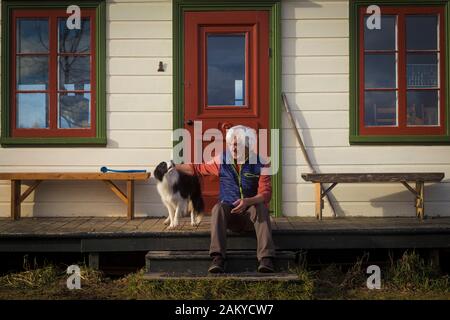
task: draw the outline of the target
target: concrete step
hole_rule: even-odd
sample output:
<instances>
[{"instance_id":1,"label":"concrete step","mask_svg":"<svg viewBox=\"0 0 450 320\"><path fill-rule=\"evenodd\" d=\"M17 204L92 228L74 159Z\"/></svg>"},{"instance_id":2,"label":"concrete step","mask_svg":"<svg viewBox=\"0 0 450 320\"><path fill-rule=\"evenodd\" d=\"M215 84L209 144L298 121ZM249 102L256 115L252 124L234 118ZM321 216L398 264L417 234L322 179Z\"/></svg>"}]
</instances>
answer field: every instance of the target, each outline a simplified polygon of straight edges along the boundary
<instances>
[{"instance_id":1,"label":"concrete step","mask_svg":"<svg viewBox=\"0 0 450 320\"><path fill-rule=\"evenodd\" d=\"M146 255L146 270L150 273L164 273L172 275L176 274L189 275L208 275L207 271L211 262L211 258L208 251L180 251L166 250L164 251L149 251ZM225 268L225 272L230 273L254 272L257 270L258 264L255 251L247 250L228 250ZM288 271L296 267L296 256L294 252L288 251L278 251L274 260L275 268L277 272Z\"/></svg>"},{"instance_id":2,"label":"concrete step","mask_svg":"<svg viewBox=\"0 0 450 320\"><path fill-rule=\"evenodd\" d=\"M249 282L268 281L275 281L296 282L300 280L297 274L293 272L280 272L269 274L270 273L247 272L235 273L213 274L202 275L182 274L178 273L154 272L149 272L144 275L144 279L151 280L220 280L232 280Z\"/></svg>"}]
</instances>

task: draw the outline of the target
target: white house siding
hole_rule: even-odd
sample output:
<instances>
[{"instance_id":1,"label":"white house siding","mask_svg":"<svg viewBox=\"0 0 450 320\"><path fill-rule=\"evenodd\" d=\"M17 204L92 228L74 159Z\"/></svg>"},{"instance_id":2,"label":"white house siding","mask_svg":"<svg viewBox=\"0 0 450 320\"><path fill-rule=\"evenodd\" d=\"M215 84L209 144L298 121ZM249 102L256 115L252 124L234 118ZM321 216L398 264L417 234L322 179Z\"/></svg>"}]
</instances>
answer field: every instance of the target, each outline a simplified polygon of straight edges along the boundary
<instances>
[{"instance_id":1,"label":"white house siding","mask_svg":"<svg viewBox=\"0 0 450 320\"><path fill-rule=\"evenodd\" d=\"M450 178L450 146L350 146L348 138L349 132L349 42L348 1L308 1L284 1L282 5L282 27L283 89L287 94L298 123L301 127L304 140L313 163L319 172L371 172L440 171ZM338 202L335 206L340 216L414 216L413 197L401 184L340 184L331 192ZM286 215L310 216L314 211L314 190L312 184L302 181L301 174L308 171L288 119L284 114L283 121L283 211ZM431 215L450 215L450 180L446 178L444 183L426 186L426 214ZM325 204L325 216L330 215L329 207Z\"/></svg>"},{"instance_id":2,"label":"white house siding","mask_svg":"<svg viewBox=\"0 0 450 320\"><path fill-rule=\"evenodd\" d=\"M172 106L172 1L145 1L107 0L107 127L108 147L80 148L10 148L0 149L0 171L98 171L101 166L105 165L117 168L151 169L162 160L169 159L171 154ZM103 182L44 182L26 201L22 207L22 216L126 216L126 207L109 189ZM137 183L136 192L136 216L160 216L166 213L156 193L153 180L147 183ZM10 198L9 182L0 181L0 216L9 216ZM157 72L159 60L167 66L165 73ZM124 191L126 185L120 184Z\"/></svg>"},{"instance_id":3,"label":"white house siding","mask_svg":"<svg viewBox=\"0 0 450 320\"><path fill-rule=\"evenodd\" d=\"M102 164L118 168L143 168L152 170L159 161L171 157L172 102L172 1L130 0L107 0L107 112L108 144L106 148L0 148L0 171L97 171ZM319 172L356 172L441 171L450 177L450 146L350 146L348 141L349 117L349 100L348 1L282 1L282 25L283 89L287 94L313 162ZM125 216L125 207L102 182L45 182L22 205L22 215L29 216ZM414 215L412 195L400 185L342 184L333 190L339 214L347 216L387 216ZM283 210L285 215L313 216L314 212L314 191L312 185L301 180L301 173L308 172L288 119L284 115L282 124L283 182ZM138 184L136 191L136 216L162 216L165 212L152 181ZM442 184L426 186L426 212L430 215L450 215L450 185L447 178ZM9 182L0 181L0 216L8 216L10 208ZM166 65L166 72L160 73L156 71L160 60ZM323 215L330 215L327 205Z\"/></svg>"}]
</instances>

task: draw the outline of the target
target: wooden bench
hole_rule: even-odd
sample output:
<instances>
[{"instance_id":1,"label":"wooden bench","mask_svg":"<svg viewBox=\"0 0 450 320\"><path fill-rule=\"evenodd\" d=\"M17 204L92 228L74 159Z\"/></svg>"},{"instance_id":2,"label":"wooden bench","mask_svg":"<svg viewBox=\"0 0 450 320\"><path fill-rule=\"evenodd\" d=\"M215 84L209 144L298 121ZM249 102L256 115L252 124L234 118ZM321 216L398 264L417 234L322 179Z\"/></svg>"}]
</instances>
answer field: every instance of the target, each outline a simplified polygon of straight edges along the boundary
<instances>
[{"instance_id":1,"label":"wooden bench","mask_svg":"<svg viewBox=\"0 0 450 320\"><path fill-rule=\"evenodd\" d=\"M326 174L320 173L315 173L313 174L302 174L303 180L315 183L315 210L316 218L322 220L323 201L323 197L335 187L339 183L394 183L394 182L403 184L415 197L416 216L422 220L424 217L424 182L440 182L444 177L444 173L330 173ZM323 183L327 183L331 184L328 188L324 189L322 185ZM410 185L409 182L415 182L415 188Z\"/></svg>"},{"instance_id":2,"label":"wooden bench","mask_svg":"<svg viewBox=\"0 0 450 320\"><path fill-rule=\"evenodd\" d=\"M21 209L21 204L38 186L42 181L51 180L83 180L81 181L91 180L104 181L111 189L127 206L128 211L127 212L128 219L134 219L134 182L138 180L145 181L149 179L151 173L105 173L83 172L48 173L27 173L0 173L0 180L11 180L11 218L15 220L20 219ZM125 194L112 180L126 181L127 185ZM22 195L21 191L21 185L23 180L34 181Z\"/></svg>"}]
</instances>

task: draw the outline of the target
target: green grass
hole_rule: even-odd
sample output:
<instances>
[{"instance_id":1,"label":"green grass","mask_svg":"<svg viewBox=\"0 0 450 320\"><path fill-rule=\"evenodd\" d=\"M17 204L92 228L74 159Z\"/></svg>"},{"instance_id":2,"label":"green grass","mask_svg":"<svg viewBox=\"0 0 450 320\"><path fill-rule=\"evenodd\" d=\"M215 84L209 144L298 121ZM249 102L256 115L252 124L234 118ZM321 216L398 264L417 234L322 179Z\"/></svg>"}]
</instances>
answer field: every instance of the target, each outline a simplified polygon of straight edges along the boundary
<instances>
[{"instance_id":1,"label":"green grass","mask_svg":"<svg viewBox=\"0 0 450 320\"><path fill-rule=\"evenodd\" d=\"M81 290L70 290L66 288L67 275L65 271L67 266L47 264L39 266L24 260L24 271L0 276L0 299L262 299L372 299L450 299L450 284L448 275L442 275L432 264L428 263L415 252L407 252L398 260L391 259L390 264L382 268L382 290L368 290L366 286L367 275L365 269L368 259L368 255L358 258L349 269L333 264L316 271L309 270L305 263L295 270L299 280L295 282L273 281L247 282L227 279L183 280L144 280L144 270L116 279L105 277L101 272L90 269L81 263Z\"/></svg>"},{"instance_id":2,"label":"green grass","mask_svg":"<svg viewBox=\"0 0 450 320\"><path fill-rule=\"evenodd\" d=\"M427 262L419 256L416 252L412 251L413 252L405 252L401 258L396 261L391 260L391 266L388 272L387 278L389 286L393 289L404 291L415 291L428 292L432 291L445 292L450 292L450 279L448 275L441 275L439 271L431 262Z\"/></svg>"},{"instance_id":3,"label":"green grass","mask_svg":"<svg viewBox=\"0 0 450 320\"><path fill-rule=\"evenodd\" d=\"M301 299L311 299L313 286L312 281L306 274L300 274L301 280L297 282L272 281L246 282L235 280L222 279L180 280L171 279L165 280L143 280L144 272L143 270L139 272L122 279L122 296L131 299Z\"/></svg>"}]
</instances>

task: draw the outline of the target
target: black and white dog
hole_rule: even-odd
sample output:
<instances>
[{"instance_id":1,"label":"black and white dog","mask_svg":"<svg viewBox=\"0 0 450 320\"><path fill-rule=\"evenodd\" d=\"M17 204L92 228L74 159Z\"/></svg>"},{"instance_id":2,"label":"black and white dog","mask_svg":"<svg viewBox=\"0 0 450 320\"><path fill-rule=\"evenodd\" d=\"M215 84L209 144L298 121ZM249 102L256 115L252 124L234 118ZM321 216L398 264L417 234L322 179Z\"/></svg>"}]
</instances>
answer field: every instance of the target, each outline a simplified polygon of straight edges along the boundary
<instances>
[{"instance_id":1,"label":"black and white dog","mask_svg":"<svg viewBox=\"0 0 450 320\"><path fill-rule=\"evenodd\" d=\"M176 169L173 160L169 162L161 162L154 171L154 176L157 180L157 189L165 206L168 210L169 216L164 222L166 225L169 224L169 229L175 229L179 224L179 218L186 216L190 213L191 221L191 226L196 226L200 223L204 208L204 203L201 194L200 182L197 176L190 176Z\"/></svg>"}]
</instances>

